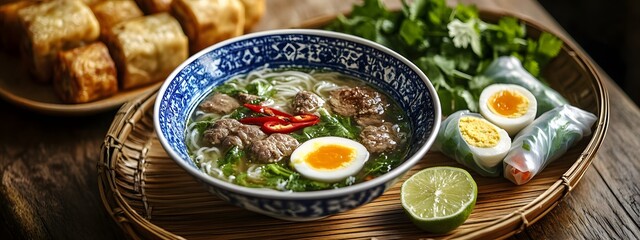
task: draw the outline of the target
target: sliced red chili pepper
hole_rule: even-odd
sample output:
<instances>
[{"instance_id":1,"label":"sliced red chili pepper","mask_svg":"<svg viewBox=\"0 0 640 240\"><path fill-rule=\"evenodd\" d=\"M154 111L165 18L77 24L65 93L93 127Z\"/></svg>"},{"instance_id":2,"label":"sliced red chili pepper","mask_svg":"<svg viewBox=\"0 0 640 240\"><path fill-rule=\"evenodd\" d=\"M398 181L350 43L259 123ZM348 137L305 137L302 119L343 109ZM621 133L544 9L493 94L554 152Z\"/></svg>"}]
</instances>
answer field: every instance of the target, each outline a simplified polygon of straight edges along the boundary
<instances>
[{"instance_id":1,"label":"sliced red chili pepper","mask_svg":"<svg viewBox=\"0 0 640 240\"><path fill-rule=\"evenodd\" d=\"M303 128L317 124L319 121L317 120L315 121L304 122L296 123L289 123L285 122L273 121L267 122L263 124L261 129L266 133L268 134L275 133L290 133Z\"/></svg>"},{"instance_id":2,"label":"sliced red chili pepper","mask_svg":"<svg viewBox=\"0 0 640 240\"><path fill-rule=\"evenodd\" d=\"M273 108L268 107L264 106L251 104L246 103L243 105L254 112L266 114L272 116L277 116L292 117L292 115Z\"/></svg>"},{"instance_id":3,"label":"sliced red chili pepper","mask_svg":"<svg viewBox=\"0 0 640 240\"><path fill-rule=\"evenodd\" d=\"M297 115L289 118L291 122L299 123L302 122L306 122L315 121L319 119L319 117L315 115L307 114L303 114L301 115Z\"/></svg>"},{"instance_id":4,"label":"sliced red chili pepper","mask_svg":"<svg viewBox=\"0 0 640 240\"><path fill-rule=\"evenodd\" d=\"M248 117L240 119L239 121L244 124L259 125L261 125L267 122L273 121L286 123L289 122L289 118L282 116L264 116L262 117Z\"/></svg>"}]
</instances>

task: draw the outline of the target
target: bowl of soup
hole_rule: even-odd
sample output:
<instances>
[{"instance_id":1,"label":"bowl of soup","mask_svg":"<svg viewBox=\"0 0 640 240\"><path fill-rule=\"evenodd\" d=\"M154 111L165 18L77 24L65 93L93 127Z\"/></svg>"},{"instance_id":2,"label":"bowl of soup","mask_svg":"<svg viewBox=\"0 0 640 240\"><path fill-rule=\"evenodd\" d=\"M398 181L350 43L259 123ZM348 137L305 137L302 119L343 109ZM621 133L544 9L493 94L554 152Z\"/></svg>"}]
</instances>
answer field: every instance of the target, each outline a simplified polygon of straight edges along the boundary
<instances>
[{"instance_id":1,"label":"bowl of soup","mask_svg":"<svg viewBox=\"0 0 640 240\"><path fill-rule=\"evenodd\" d=\"M166 80L159 91L154 107L154 125L162 146L176 163L220 198L242 208L276 218L295 221L314 220L352 209L376 199L392 186L425 155L432 144L440 124L441 112L438 96L428 78L411 62L389 49L373 42L349 35L321 30L290 29L259 32L231 39L209 47L194 55L177 68Z\"/></svg>"}]
</instances>

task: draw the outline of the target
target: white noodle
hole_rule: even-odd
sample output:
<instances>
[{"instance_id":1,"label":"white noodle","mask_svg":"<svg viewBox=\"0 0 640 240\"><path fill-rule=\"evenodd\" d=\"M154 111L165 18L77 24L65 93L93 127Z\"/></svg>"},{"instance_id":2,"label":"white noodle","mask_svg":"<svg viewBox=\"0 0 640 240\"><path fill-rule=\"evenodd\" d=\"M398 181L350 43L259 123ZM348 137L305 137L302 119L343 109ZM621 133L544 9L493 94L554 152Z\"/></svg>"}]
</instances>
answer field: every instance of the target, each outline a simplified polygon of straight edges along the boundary
<instances>
[{"instance_id":1,"label":"white noodle","mask_svg":"<svg viewBox=\"0 0 640 240\"><path fill-rule=\"evenodd\" d=\"M301 91L309 91L315 93L325 100L329 97L331 91L348 86L353 86L347 81L341 78L340 73L320 73L312 71L308 73L293 70L277 72L269 69L267 65L250 72L243 76L237 76L231 79L226 83L237 89L246 89L249 84L256 83L267 83L273 86L276 93L270 98L260 104L275 108L286 112L290 112L291 108L290 104L297 93ZM222 115L212 113L208 113L198 110L193 113L192 122L187 126L186 138L190 147L190 152L194 154L195 158L200 164L200 168L208 174L215 177L231 182L235 182L236 176L233 175L226 177L218 165L218 159L222 158L224 154L219 148L209 146L201 140L203 133L196 130L196 123L200 121L212 121L218 119L227 118L231 117L231 114ZM264 164L255 164L251 163L247 165L246 172L248 178L257 181L262 179L263 168ZM286 191L287 180L280 180L276 185L276 190Z\"/></svg>"}]
</instances>

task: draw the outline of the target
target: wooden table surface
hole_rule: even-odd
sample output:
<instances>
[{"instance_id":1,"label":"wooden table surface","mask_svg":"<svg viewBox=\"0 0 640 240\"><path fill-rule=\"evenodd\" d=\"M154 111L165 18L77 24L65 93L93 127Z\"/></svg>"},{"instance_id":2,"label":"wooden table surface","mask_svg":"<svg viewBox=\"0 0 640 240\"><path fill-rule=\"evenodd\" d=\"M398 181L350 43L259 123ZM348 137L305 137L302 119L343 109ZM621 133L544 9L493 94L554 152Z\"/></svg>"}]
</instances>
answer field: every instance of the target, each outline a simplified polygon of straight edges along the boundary
<instances>
[{"instance_id":1,"label":"wooden table surface","mask_svg":"<svg viewBox=\"0 0 640 240\"><path fill-rule=\"evenodd\" d=\"M60 117L41 115L0 100L0 174L1 178L0 195L0 239L122 239L125 235L106 212L99 196L96 165L99 159L100 147L117 110L115 109L95 115L80 117ZM640 239L640 164L640 111L611 79L601 71L610 96L610 126L605 139L592 164L577 187L554 209L542 219L514 237L520 239L573 239L577 238L596 239ZM348 10L354 1L340 0L267 0L267 13L257 28L262 29L293 26L309 18L333 14ZM460 2L477 4L479 8L506 11L538 21L559 35L567 35L542 7L534 0L468 0Z\"/></svg>"}]
</instances>

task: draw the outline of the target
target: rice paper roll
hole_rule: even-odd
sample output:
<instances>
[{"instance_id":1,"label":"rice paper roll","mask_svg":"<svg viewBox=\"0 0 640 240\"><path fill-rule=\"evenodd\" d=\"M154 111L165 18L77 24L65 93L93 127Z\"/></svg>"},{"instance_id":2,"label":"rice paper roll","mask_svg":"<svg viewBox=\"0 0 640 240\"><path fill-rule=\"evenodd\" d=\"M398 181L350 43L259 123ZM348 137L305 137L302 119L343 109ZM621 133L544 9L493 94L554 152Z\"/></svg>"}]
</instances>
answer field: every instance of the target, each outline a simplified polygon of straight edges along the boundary
<instances>
[{"instance_id":1,"label":"rice paper roll","mask_svg":"<svg viewBox=\"0 0 640 240\"><path fill-rule=\"evenodd\" d=\"M445 155L454 159L459 163L473 170L482 176L497 177L501 175L502 165L502 160L507 153L511 145L511 139L506 131L496 126L482 117L482 115L465 110L461 110L449 115L442 123L436 138L434 149L440 150Z\"/></svg>"},{"instance_id":2,"label":"rice paper roll","mask_svg":"<svg viewBox=\"0 0 640 240\"><path fill-rule=\"evenodd\" d=\"M176 19L167 13L161 13L137 18L119 23L111 29L108 39L108 47L118 69L121 89L129 89L145 85L163 80L181 63L188 57L188 41Z\"/></svg>"},{"instance_id":3,"label":"rice paper roll","mask_svg":"<svg viewBox=\"0 0 640 240\"><path fill-rule=\"evenodd\" d=\"M494 81L494 83L503 83L519 85L529 90L535 97L537 101L537 116L538 116L554 108L568 103L568 101L559 93L537 79L526 70L518 59L512 56L504 56L498 58L491 63L485 71L483 75Z\"/></svg>"},{"instance_id":4,"label":"rice paper roll","mask_svg":"<svg viewBox=\"0 0 640 240\"><path fill-rule=\"evenodd\" d=\"M18 15L23 33L23 41L21 49L23 57L26 61L30 71L39 82L50 82L53 70L53 63L56 57L58 51L74 48L96 40L99 35L99 23L89 7L80 1L70 0L55 0L53 1L39 2L35 4L28 6L18 11Z\"/></svg>"},{"instance_id":5,"label":"rice paper roll","mask_svg":"<svg viewBox=\"0 0 640 240\"><path fill-rule=\"evenodd\" d=\"M91 7L97 19L100 24L100 34L102 38L109 36L109 33L112 27L121 22L135 18L140 17L144 15L142 11L138 7L134 0L111 0L97 3Z\"/></svg>"},{"instance_id":6,"label":"rice paper roll","mask_svg":"<svg viewBox=\"0 0 640 240\"><path fill-rule=\"evenodd\" d=\"M597 119L595 115L573 106L569 105L562 105L551 110L538 117L533 123L522 130L516 136L508 153L504 160L504 177L518 185L525 184L546 167L550 163L568 151L567 150L584 137L591 134L591 127Z\"/></svg>"},{"instance_id":7,"label":"rice paper roll","mask_svg":"<svg viewBox=\"0 0 640 240\"><path fill-rule=\"evenodd\" d=\"M266 6L265 0L240 0L243 6L245 11L244 32L249 32L252 27L256 25L264 14Z\"/></svg>"},{"instance_id":8,"label":"rice paper roll","mask_svg":"<svg viewBox=\"0 0 640 240\"><path fill-rule=\"evenodd\" d=\"M245 15L244 8L239 0L175 0L172 5L172 13L177 18L189 39L190 51L194 53L220 41L243 34Z\"/></svg>"},{"instance_id":9,"label":"rice paper roll","mask_svg":"<svg viewBox=\"0 0 640 240\"><path fill-rule=\"evenodd\" d=\"M56 94L60 97L63 102L70 103L85 103L100 99L116 94L118 90L118 85L115 65L109 54L107 47L101 42L94 42L96 43L66 51L59 52L54 71L54 78L53 83Z\"/></svg>"}]
</instances>

